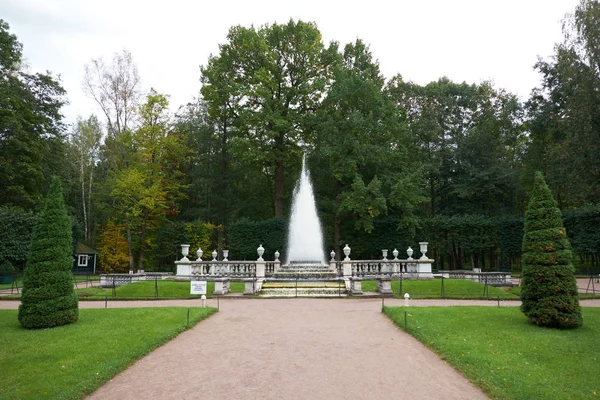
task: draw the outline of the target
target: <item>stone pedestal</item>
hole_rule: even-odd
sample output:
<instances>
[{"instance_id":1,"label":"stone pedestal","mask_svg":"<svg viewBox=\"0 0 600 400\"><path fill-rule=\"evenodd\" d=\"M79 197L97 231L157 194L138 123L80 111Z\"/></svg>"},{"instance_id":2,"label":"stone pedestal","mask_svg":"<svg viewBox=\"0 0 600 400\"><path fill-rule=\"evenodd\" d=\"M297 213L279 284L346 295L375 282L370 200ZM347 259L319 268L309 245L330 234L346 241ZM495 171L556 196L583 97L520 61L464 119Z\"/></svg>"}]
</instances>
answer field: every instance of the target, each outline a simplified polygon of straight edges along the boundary
<instances>
[{"instance_id":1,"label":"stone pedestal","mask_svg":"<svg viewBox=\"0 0 600 400\"><path fill-rule=\"evenodd\" d=\"M329 264L330 268L329 268L331 272L336 272L336 262L335 260L331 260Z\"/></svg>"},{"instance_id":2,"label":"stone pedestal","mask_svg":"<svg viewBox=\"0 0 600 400\"><path fill-rule=\"evenodd\" d=\"M350 294L353 295L361 295L363 294L362 287L362 278L359 278L353 277L349 279L350 283Z\"/></svg>"},{"instance_id":3,"label":"stone pedestal","mask_svg":"<svg viewBox=\"0 0 600 400\"><path fill-rule=\"evenodd\" d=\"M215 288L213 294L216 295L223 295L229 292L230 288L230 282L229 278L215 278L214 280Z\"/></svg>"},{"instance_id":4,"label":"stone pedestal","mask_svg":"<svg viewBox=\"0 0 600 400\"><path fill-rule=\"evenodd\" d=\"M376 283L377 281L377 291L382 294L385 295L393 295L393 292L391 288L391 278L389 277L380 277L382 278L377 278Z\"/></svg>"},{"instance_id":5,"label":"stone pedestal","mask_svg":"<svg viewBox=\"0 0 600 400\"><path fill-rule=\"evenodd\" d=\"M246 295L253 295L257 292L256 291L255 279L251 278L245 278L241 280L244 282L245 289L243 294Z\"/></svg>"},{"instance_id":6,"label":"stone pedestal","mask_svg":"<svg viewBox=\"0 0 600 400\"><path fill-rule=\"evenodd\" d=\"M186 276L191 275L192 270L191 269L191 264L189 260L184 260L180 261L175 262L177 270L176 275L179 276Z\"/></svg>"},{"instance_id":7,"label":"stone pedestal","mask_svg":"<svg viewBox=\"0 0 600 400\"><path fill-rule=\"evenodd\" d=\"M265 262L260 260L259 259L256 263L256 277L259 278L264 278L265 274Z\"/></svg>"},{"instance_id":8,"label":"stone pedestal","mask_svg":"<svg viewBox=\"0 0 600 400\"><path fill-rule=\"evenodd\" d=\"M432 259L425 259L421 258L420 260L419 258L417 265L418 279L434 279L434 277L432 273L432 264L434 260Z\"/></svg>"}]
</instances>

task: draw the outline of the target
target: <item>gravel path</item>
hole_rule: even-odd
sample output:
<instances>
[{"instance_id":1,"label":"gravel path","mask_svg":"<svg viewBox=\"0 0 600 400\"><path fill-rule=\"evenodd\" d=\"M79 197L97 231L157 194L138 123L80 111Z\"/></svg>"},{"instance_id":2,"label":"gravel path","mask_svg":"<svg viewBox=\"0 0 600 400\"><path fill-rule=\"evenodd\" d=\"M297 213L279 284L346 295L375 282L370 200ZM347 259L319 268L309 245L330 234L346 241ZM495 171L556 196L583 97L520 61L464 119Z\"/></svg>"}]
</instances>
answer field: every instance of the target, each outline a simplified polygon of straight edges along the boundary
<instances>
[{"instance_id":1,"label":"gravel path","mask_svg":"<svg viewBox=\"0 0 600 400\"><path fill-rule=\"evenodd\" d=\"M485 395L451 367L417 341L393 325L380 311L380 299L349 300L329 299L277 299L265 300L237 299L220 301L220 312L148 355L95 392L89 399L198 399L202 398L295 399L387 399L398 396L420 399L486 399ZM185 300L184 305L194 304Z\"/></svg>"}]
</instances>

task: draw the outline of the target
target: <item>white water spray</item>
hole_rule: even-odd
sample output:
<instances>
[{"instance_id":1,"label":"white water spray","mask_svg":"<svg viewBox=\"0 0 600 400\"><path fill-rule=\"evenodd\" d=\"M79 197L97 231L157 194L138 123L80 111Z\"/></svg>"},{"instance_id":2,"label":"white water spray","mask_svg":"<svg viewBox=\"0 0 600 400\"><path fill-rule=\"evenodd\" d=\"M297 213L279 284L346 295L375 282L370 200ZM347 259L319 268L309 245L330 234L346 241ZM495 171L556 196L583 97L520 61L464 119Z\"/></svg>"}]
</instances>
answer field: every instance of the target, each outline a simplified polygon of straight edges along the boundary
<instances>
[{"instance_id":1,"label":"white water spray","mask_svg":"<svg viewBox=\"0 0 600 400\"><path fill-rule=\"evenodd\" d=\"M306 155L303 155L302 170L300 178L294 190L292 208L288 232L288 239L287 264L295 262L319 263L325 265L325 257L323 245L323 239L321 227L317 212L313 189L308 171L306 167Z\"/></svg>"}]
</instances>

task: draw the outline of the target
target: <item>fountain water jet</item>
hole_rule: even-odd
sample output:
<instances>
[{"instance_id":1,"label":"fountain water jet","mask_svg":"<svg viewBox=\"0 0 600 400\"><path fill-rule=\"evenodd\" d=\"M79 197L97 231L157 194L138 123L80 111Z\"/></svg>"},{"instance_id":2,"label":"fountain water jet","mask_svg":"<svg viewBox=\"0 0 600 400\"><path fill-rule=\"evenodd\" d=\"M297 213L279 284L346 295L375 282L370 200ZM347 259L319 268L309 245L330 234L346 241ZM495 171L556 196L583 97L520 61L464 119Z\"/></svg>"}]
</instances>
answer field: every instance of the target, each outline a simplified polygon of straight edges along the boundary
<instances>
[{"instance_id":1,"label":"fountain water jet","mask_svg":"<svg viewBox=\"0 0 600 400\"><path fill-rule=\"evenodd\" d=\"M288 231L288 241L287 264L316 264L325 265L325 254L323 246L323 238L321 226L317 213L314 195L309 173L306 167L306 154L304 154L302 164L302 172L294 191L293 196L292 209Z\"/></svg>"}]
</instances>

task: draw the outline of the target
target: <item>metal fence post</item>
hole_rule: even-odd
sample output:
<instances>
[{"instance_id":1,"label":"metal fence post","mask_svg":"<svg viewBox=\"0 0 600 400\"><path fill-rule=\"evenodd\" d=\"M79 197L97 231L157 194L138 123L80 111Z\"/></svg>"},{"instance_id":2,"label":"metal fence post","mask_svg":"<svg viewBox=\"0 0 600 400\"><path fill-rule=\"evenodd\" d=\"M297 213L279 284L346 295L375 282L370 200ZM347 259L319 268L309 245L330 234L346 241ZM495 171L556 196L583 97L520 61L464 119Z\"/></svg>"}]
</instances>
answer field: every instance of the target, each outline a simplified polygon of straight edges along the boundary
<instances>
[{"instance_id":1,"label":"metal fence post","mask_svg":"<svg viewBox=\"0 0 600 400\"><path fill-rule=\"evenodd\" d=\"M445 299L445 293L444 276L442 272L441 289L441 298L444 299Z\"/></svg>"},{"instance_id":2,"label":"metal fence post","mask_svg":"<svg viewBox=\"0 0 600 400\"><path fill-rule=\"evenodd\" d=\"M158 282L157 278L159 277L155 276L155 283L154 287L155 291L155 299L159 298L158 297L158 289L157 280Z\"/></svg>"}]
</instances>

